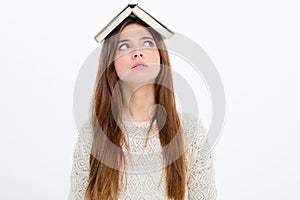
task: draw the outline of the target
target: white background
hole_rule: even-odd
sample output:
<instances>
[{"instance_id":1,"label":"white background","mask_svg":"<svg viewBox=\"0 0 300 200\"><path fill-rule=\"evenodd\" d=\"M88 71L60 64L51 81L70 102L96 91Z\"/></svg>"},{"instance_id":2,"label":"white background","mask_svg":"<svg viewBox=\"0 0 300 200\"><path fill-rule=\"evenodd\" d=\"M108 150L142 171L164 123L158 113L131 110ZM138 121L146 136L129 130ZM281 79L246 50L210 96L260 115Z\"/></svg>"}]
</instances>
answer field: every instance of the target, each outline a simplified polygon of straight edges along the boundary
<instances>
[{"instance_id":1,"label":"white background","mask_svg":"<svg viewBox=\"0 0 300 200\"><path fill-rule=\"evenodd\" d=\"M300 171L299 151L300 131L299 125L300 101L300 62L299 58L300 48L300 19L299 12L300 4L296 1L257 0L247 1L236 0L220 1L184 1L176 3L172 1L81 1L35 0L22 1L2 1L0 9L0 76L1 98L0 110L1 124L0 156L1 160L0 181L0 199L66 199L69 191L69 176L76 133L73 117L73 90L77 75L84 60L98 45L93 38L98 31L129 3L139 2L140 6L168 27L189 37L203 47L216 65L224 84L226 96L226 118L224 128L214 151L214 157L218 195L218 200L240 200L267 199L278 200L287 199L292 200L299 199Z\"/></svg>"}]
</instances>

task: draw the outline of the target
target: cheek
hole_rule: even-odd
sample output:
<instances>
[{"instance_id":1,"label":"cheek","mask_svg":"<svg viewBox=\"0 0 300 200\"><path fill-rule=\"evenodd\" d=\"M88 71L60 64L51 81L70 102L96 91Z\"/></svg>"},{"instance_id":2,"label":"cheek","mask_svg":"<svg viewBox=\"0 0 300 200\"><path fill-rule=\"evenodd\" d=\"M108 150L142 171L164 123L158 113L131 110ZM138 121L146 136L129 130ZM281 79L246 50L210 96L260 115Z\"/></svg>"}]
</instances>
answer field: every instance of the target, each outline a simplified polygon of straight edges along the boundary
<instances>
[{"instance_id":1,"label":"cheek","mask_svg":"<svg viewBox=\"0 0 300 200\"><path fill-rule=\"evenodd\" d=\"M122 56L122 57L117 58L114 62L115 69L117 74L119 78L123 76L124 76L124 75L126 72L126 67L128 63L128 59L126 57Z\"/></svg>"},{"instance_id":2,"label":"cheek","mask_svg":"<svg viewBox=\"0 0 300 200\"><path fill-rule=\"evenodd\" d=\"M160 64L160 56L158 50L157 50L155 51L154 51L148 54L148 60L147 58L148 62L155 64Z\"/></svg>"}]
</instances>

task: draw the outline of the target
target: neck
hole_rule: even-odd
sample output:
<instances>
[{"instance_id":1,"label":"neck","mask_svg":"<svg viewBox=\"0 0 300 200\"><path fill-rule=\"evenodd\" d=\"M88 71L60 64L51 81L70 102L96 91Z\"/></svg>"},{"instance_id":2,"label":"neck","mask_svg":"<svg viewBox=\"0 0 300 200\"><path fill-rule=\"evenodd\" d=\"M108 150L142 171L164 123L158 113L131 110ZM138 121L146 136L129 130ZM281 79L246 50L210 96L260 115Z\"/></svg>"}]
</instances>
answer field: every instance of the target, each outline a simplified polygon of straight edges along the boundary
<instances>
[{"instance_id":1,"label":"neck","mask_svg":"<svg viewBox=\"0 0 300 200\"><path fill-rule=\"evenodd\" d=\"M141 121L147 121L151 119L154 110L155 98L155 91L154 84L147 84L138 88L126 87L123 83L122 87L123 99L124 106L122 111L126 120L138 122Z\"/></svg>"}]
</instances>

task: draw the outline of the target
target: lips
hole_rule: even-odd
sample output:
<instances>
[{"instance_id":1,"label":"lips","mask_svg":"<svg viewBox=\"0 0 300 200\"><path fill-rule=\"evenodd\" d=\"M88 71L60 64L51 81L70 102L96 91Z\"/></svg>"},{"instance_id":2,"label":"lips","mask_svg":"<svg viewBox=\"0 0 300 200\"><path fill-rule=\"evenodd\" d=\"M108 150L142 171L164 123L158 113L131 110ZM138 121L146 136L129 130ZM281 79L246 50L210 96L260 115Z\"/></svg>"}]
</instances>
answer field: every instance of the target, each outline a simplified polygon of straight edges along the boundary
<instances>
[{"instance_id":1,"label":"lips","mask_svg":"<svg viewBox=\"0 0 300 200\"><path fill-rule=\"evenodd\" d=\"M139 66L147 67L146 66L144 62L136 62L132 67L131 69L133 69Z\"/></svg>"}]
</instances>

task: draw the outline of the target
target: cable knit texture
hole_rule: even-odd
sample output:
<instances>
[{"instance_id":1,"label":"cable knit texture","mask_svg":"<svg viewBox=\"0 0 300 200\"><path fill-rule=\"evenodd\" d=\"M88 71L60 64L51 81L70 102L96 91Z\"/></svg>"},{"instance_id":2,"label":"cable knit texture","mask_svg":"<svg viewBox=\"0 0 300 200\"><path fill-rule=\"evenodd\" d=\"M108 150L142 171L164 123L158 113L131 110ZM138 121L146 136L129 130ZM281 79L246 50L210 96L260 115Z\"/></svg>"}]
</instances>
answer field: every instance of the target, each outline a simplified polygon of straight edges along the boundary
<instances>
[{"instance_id":1,"label":"cable knit texture","mask_svg":"<svg viewBox=\"0 0 300 200\"><path fill-rule=\"evenodd\" d=\"M156 120L148 137L147 146L144 147L146 140L146 132L150 126L150 121L138 122L123 121L120 125L122 131L130 148L126 149L125 144L122 149L125 152L127 183L119 194L118 199L123 200L167 200L165 173L163 167L162 150L158 136L158 131ZM181 124L184 139L187 171L185 200L213 200L217 199L217 191L215 186L213 161L211 152L209 150L207 140L207 131L200 120L190 114L180 114ZM93 137L90 124L87 122L81 126L74 148L72 167L70 177L70 183L71 187L68 200L84 200L84 196L88 182L89 172L89 161Z\"/></svg>"}]
</instances>

